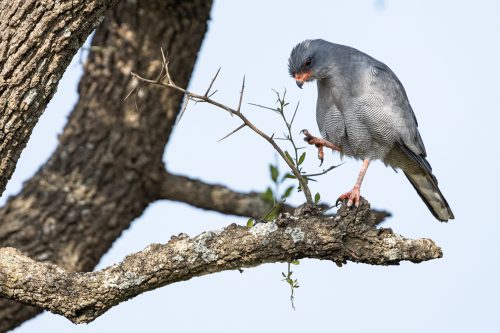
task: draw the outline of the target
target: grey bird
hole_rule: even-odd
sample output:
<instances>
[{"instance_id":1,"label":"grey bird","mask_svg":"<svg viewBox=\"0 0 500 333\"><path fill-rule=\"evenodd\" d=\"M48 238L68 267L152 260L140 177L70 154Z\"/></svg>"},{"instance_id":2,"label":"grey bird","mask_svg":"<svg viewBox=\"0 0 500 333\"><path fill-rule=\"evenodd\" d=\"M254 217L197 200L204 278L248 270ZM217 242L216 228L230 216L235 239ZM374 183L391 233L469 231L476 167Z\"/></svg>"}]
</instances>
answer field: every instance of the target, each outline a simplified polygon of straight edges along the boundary
<instances>
[{"instance_id":1,"label":"grey bird","mask_svg":"<svg viewBox=\"0 0 500 333\"><path fill-rule=\"evenodd\" d=\"M305 130L306 140L320 149L321 156L323 146L337 150L342 154L362 160L363 164L356 183L352 190L340 196L338 200L348 200L347 206L358 205L360 200L360 187L370 161L379 160L395 169L401 169L434 216L442 222L455 218L446 200L438 187L438 183L426 158L426 151L418 129L418 124L404 88L400 81L388 66L366 54L351 47L332 43L319 39L303 41L293 48L288 63L289 74L296 80L297 85L301 88L305 82L317 80L318 96L316 110L316 118L322 138L313 137Z\"/></svg>"}]
</instances>

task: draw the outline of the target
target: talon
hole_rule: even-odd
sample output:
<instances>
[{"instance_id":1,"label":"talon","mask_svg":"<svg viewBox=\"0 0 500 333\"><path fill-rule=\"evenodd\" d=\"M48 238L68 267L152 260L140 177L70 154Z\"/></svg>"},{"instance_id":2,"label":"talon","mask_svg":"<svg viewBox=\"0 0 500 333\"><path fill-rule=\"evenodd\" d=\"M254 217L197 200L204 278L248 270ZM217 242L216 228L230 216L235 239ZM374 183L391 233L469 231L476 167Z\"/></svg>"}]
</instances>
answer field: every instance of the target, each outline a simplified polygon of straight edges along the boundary
<instances>
[{"instance_id":1,"label":"talon","mask_svg":"<svg viewBox=\"0 0 500 333\"><path fill-rule=\"evenodd\" d=\"M355 185L353 189L350 191L345 193L340 196L339 197L336 202L336 206L338 206L338 203L344 201L344 200L348 200L347 204L347 207L351 207L354 203L355 207L359 207L360 199L360 193L359 186Z\"/></svg>"},{"instance_id":2,"label":"talon","mask_svg":"<svg viewBox=\"0 0 500 333\"><path fill-rule=\"evenodd\" d=\"M320 160L320 164L319 166L321 167L323 163L324 159L324 155L323 146L319 146L321 147L318 147L318 159Z\"/></svg>"},{"instance_id":3,"label":"talon","mask_svg":"<svg viewBox=\"0 0 500 333\"><path fill-rule=\"evenodd\" d=\"M304 140L304 141L308 143L308 144L315 145L318 147L318 138L315 137L310 134L307 129L303 129L301 132L301 134L305 135Z\"/></svg>"}]
</instances>

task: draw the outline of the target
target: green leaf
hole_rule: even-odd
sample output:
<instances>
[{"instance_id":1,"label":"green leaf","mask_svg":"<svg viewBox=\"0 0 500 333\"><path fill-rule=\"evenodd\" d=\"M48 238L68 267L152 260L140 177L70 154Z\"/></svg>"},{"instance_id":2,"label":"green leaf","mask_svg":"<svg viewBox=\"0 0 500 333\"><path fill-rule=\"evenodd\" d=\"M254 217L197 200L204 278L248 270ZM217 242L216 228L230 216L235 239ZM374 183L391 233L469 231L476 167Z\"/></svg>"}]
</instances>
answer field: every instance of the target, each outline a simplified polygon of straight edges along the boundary
<instances>
[{"instance_id":1,"label":"green leaf","mask_svg":"<svg viewBox=\"0 0 500 333\"><path fill-rule=\"evenodd\" d=\"M315 204L317 205L319 202L321 198L320 194L318 193L316 193L314 199Z\"/></svg>"},{"instance_id":2,"label":"green leaf","mask_svg":"<svg viewBox=\"0 0 500 333\"><path fill-rule=\"evenodd\" d=\"M298 165L301 165L304 161L306 156L306 152L303 152L299 158Z\"/></svg>"},{"instance_id":3,"label":"green leaf","mask_svg":"<svg viewBox=\"0 0 500 333\"><path fill-rule=\"evenodd\" d=\"M289 151L285 151L285 154L287 159L292 165L294 164L293 160L291 156L288 152Z\"/></svg>"},{"instance_id":4,"label":"green leaf","mask_svg":"<svg viewBox=\"0 0 500 333\"><path fill-rule=\"evenodd\" d=\"M291 264L295 265L299 265L300 263L300 261L298 260L293 260L295 261L291 261Z\"/></svg>"},{"instance_id":5,"label":"green leaf","mask_svg":"<svg viewBox=\"0 0 500 333\"><path fill-rule=\"evenodd\" d=\"M292 185L288 187L284 192L281 197L282 199L287 198L290 196L292 191L293 191L294 187L294 185Z\"/></svg>"},{"instance_id":6,"label":"green leaf","mask_svg":"<svg viewBox=\"0 0 500 333\"><path fill-rule=\"evenodd\" d=\"M272 221L278 216L280 208L281 205L276 205L272 210L271 212L266 215L265 220L269 222Z\"/></svg>"},{"instance_id":7,"label":"green leaf","mask_svg":"<svg viewBox=\"0 0 500 333\"><path fill-rule=\"evenodd\" d=\"M287 178L287 175L290 173L285 173L281 178L279 181L279 183L283 183Z\"/></svg>"},{"instance_id":8,"label":"green leaf","mask_svg":"<svg viewBox=\"0 0 500 333\"><path fill-rule=\"evenodd\" d=\"M267 202L271 204L274 204L274 195L272 189L269 187L268 187L265 192L261 194L262 199Z\"/></svg>"},{"instance_id":9,"label":"green leaf","mask_svg":"<svg viewBox=\"0 0 500 333\"><path fill-rule=\"evenodd\" d=\"M277 182L279 176L279 172L276 166L272 165L269 165L270 169L270 171L271 177L274 183L278 183Z\"/></svg>"},{"instance_id":10,"label":"green leaf","mask_svg":"<svg viewBox=\"0 0 500 333\"><path fill-rule=\"evenodd\" d=\"M250 228L254 225L254 221L255 222L253 218L252 218L248 219L248 220L246 224L248 228Z\"/></svg>"},{"instance_id":11,"label":"green leaf","mask_svg":"<svg viewBox=\"0 0 500 333\"><path fill-rule=\"evenodd\" d=\"M285 178L293 179L297 179L298 178L294 175L289 173L285 175Z\"/></svg>"}]
</instances>

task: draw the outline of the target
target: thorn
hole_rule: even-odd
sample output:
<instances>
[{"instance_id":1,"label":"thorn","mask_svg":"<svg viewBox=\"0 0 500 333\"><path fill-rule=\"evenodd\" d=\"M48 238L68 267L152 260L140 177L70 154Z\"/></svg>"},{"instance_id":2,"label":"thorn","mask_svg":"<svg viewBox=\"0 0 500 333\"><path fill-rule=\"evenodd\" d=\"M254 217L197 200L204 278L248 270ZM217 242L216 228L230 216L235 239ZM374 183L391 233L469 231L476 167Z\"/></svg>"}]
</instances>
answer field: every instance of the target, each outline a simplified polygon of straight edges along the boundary
<instances>
[{"instance_id":1,"label":"thorn","mask_svg":"<svg viewBox=\"0 0 500 333\"><path fill-rule=\"evenodd\" d=\"M134 104L137 112L140 112L138 106L137 102L137 98L139 94L140 90L140 89L139 87L136 91L135 95L133 96L135 97L134 100Z\"/></svg>"},{"instance_id":2,"label":"thorn","mask_svg":"<svg viewBox=\"0 0 500 333\"><path fill-rule=\"evenodd\" d=\"M163 49L160 45L160 48L162 56L163 61L161 70L156 80L157 82L161 82L162 78L163 78L162 75L165 68L164 63L165 65L165 56L164 54Z\"/></svg>"},{"instance_id":3,"label":"thorn","mask_svg":"<svg viewBox=\"0 0 500 333\"><path fill-rule=\"evenodd\" d=\"M251 102L247 104L258 107L263 109L267 109L277 113L279 114L280 112L275 108L267 107L259 104L253 103L251 103Z\"/></svg>"},{"instance_id":4,"label":"thorn","mask_svg":"<svg viewBox=\"0 0 500 333\"><path fill-rule=\"evenodd\" d=\"M221 69L221 67L219 67L219 68L214 76L211 81L208 88L205 93L204 96L207 97L217 77ZM213 94L209 96L209 97L213 95Z\"/></svg>"},{"instance_id":5,"label":"thorn","mask_svg":"<svg viewBox=\"0 0 500 333\"><path fill-rule=\"evenodd\" d=\"M175 124L177 125L180 121L184 114L184 112L185 112L190 98L188 94L186 93L184 96L183 106L182 107L179 117L177 119Z\"/></svg>"},{"instance_id":6,"label":"thorn","mask_svg":"<svg viewBox=\"0 0 500 333\"><path fill-rule=\"evenodd\" d=\"M217 142L221 142L222 141L228 137L235 133L246 126L248 125L245 124L240 125L238 128L237 128L222 138L217 141Z\"/></svg>"},{"instance_id":7,"label":"thorn","mask_svg":"<svg viewBox=\"0 0 500 333\"><path fill-rule=\"evenodd\" d=\"M216 90L209 95L206 97L210 98L215 95L218 91L219 90Z\"/></svg>"},{"instance_id":8,"label":"thorn","mask_svg":"<svg viewBox=\"0 0 500 333\"><path fill-rule=\"evenodd\" d=\"M161 53L162 55L163 67L165 70L165 76L167 79L167 83L170 84L175 85L170 76L169 69L168 70L169 61L168 61L166 56L165 55L162 47L160 47ZM163 68L162 71L163 73Z\"/></svg>"},{"instance_id":9,"label":"thorn","mask_svg":"<svg viewBox=\"0 0 500 333\"><path fill-rule=\"evenodd\" d=\"M131 90L126 96L123 100L125 101L128 97L130 97L133 92L137 89L137 86L131 89Z\"/></svg>"},{"instance_id":10,"label":"thorn","mask_svg":"<svg viewBox=\"0 0 500 333\"><path fill-rule=\"evenodd\" d=\"M162 56L163 63L164 65L167 64L166 56L165 56L164 52L163 47L160 47L161 52Z\"/></svg>"},{"instance_id":11,"label":"thorn","mask_svg":"<svg viewBox=\"0 0 500 333\"><path fill-rule=\"evenodd\" d=\"M290 125L292 125L294 121L296 115L300 104L300 102L298 102L296 107L292 118L290 122ZM286 90L285 91L286 93Z\"/></svg>"},{"instance_id":12,"label":"thorn","mask_svg":"<svg viewBox=\"0 0 500 333\"><path fill-rule=\"evenodd\" d=\"M241 109L241 106L244 92L245 84L245 75L243 78L242 86L240 94L240 97L237 109L235 110L239 113Z\"/></svg>"}]
</instances>

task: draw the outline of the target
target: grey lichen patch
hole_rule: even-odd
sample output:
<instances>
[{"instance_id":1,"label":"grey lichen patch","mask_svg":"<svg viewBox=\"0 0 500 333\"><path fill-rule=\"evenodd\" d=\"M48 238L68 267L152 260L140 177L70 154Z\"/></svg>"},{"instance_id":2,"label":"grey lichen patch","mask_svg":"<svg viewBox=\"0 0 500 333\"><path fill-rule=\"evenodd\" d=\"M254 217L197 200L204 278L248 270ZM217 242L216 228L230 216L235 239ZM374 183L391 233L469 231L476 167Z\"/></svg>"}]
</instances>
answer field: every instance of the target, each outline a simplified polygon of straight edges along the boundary
<instances>
[{"instance_id":1,"label":"grey lichen patch","mask_svg":"<svg viewBox=\"0 0 500 333\"><path fill-rule=\"evenodd\" d=\"M48 60L49 59L45 58L37 65L37 72L40 73L41 73L46 70L47 62L48 64Z\"/></svg>"},{"instance_id":2,"label":"grey lichen patch","mask_svg":"<svg viewBox=\"0 0 500 333\"><path fill-rule=\"evenodd\" d=\"M201 255L202 260L208 263L217 260L218 258L217 254L211 249L206 246L206 241L214 237L215 233L213 232L204 232L198 236L193 239L193 247L194 251Z\"/></svg>"},{"instance_id":3,"label":"grey lichen patch","mask_svg":"<svg viewBox=\"0 0 500 333\"><path fill-rule=\"evenodd\" d=\"M26 105L27 106L31 105L31 104L34 100L38 93L38 91L34 88L32 88L26 93L22 101L22 103Z\"/></svg>"},{"instance_id":4,"label":"grey lichen patch","mask_svg":"<svg viewBox=\"0 0 500 333\"><path fill-rule=\"evenodd\" d=\"M180 255L175 255L172 259L175 261L180 262L184 260L184 258Z\"/></svg>"},{"instance_id":5,"label":"grey lichen patch","mask_svg":"<svg viewBox=\"0 0 500 333\"><path fill-rule=\"evenodd\" d=\"M126 271L123 276L115 274L109 272L105 272L103 284L104 288L123 289L127 289L131 287L139 285L147 279L147 277L134 273L135 272Z\"/></svg>"},{"instance_id":6,"label":"grey lichen patch","mask_svg":"<svg viewBox=\"0 0 500 333\"><path fill-rule=\"evenodd\" d=\"M395 245L397 244L395 243L397 243L395 238L393 237L387 237L383 239L383 242L389 246L391 246L391 247Z\"/></svg>"},{"instance_id":7,"label":"grey lichen patch","mask_svg":"<svg viewBox=\"0 0 500 333\"><path fill-rule=\"evenodd\" d=\"M72 32L66 27L63 32L63 37L65 38L69 38L71 36Z\"/></svg>"},{"instance_id":8,"label":"grey lichen patch","mask_svg":"<svg viewBox=\"0 0 500 333\"><path fill-rule=\"evenodd\" d=\"M384 254L388 260L398 260L406 256L405 246L411 246L412 242L411 240L405 238L398 234L394 234L389 237L383 238L382 243L390 248L384 252Z\"/></svg>"},{"instance_id":9,"label":"grey lichen patch","mask_svg":"<svg viewBox=\"0 0 500 333\"><path fill-rule=\"evenodd\" d=\"M185 253L188 250L189 246L189 242L187 238L182 238L177 240L173 243L172 248L177 252Z\"/></svg>"},{"instance_id":10,"label":"grey lichen patch","mask_svg":"<svg viewBox=\"0 0 500 333\"><path fill-rule=\"evenodd\" d=\"M298 227L294 228L288 227L285 229L285 233L290 235L291 236L294 243L296 243L304 240L305 233L299 228Z\"/></svg>"},{"instance_id":11,"label":"grey lichen patch","mask_svg":"<svg viewBox=\"0 0 500 333\"><path fill-rule=\"evenodd\" d=\"M252 227L249 230L250 233L256 237L262 237L266 236L270 234L278 229L278 226L273 222L269 222L267 223L260 223L256 224Z\"/></svg>"},{"instance_id":12,"label":"grey lichen patch","mask_svg":"<svg viewBox=\"0 0 500 333\"><path fill-rule=\"evenodd\" d=\"M393 234L389 237L385 237L382 241L388 246L392 247L397 246L403 244L407 245L411 245L412 244L412 240L407 239L398 234Z\"/></svg>"}]
</instances>

